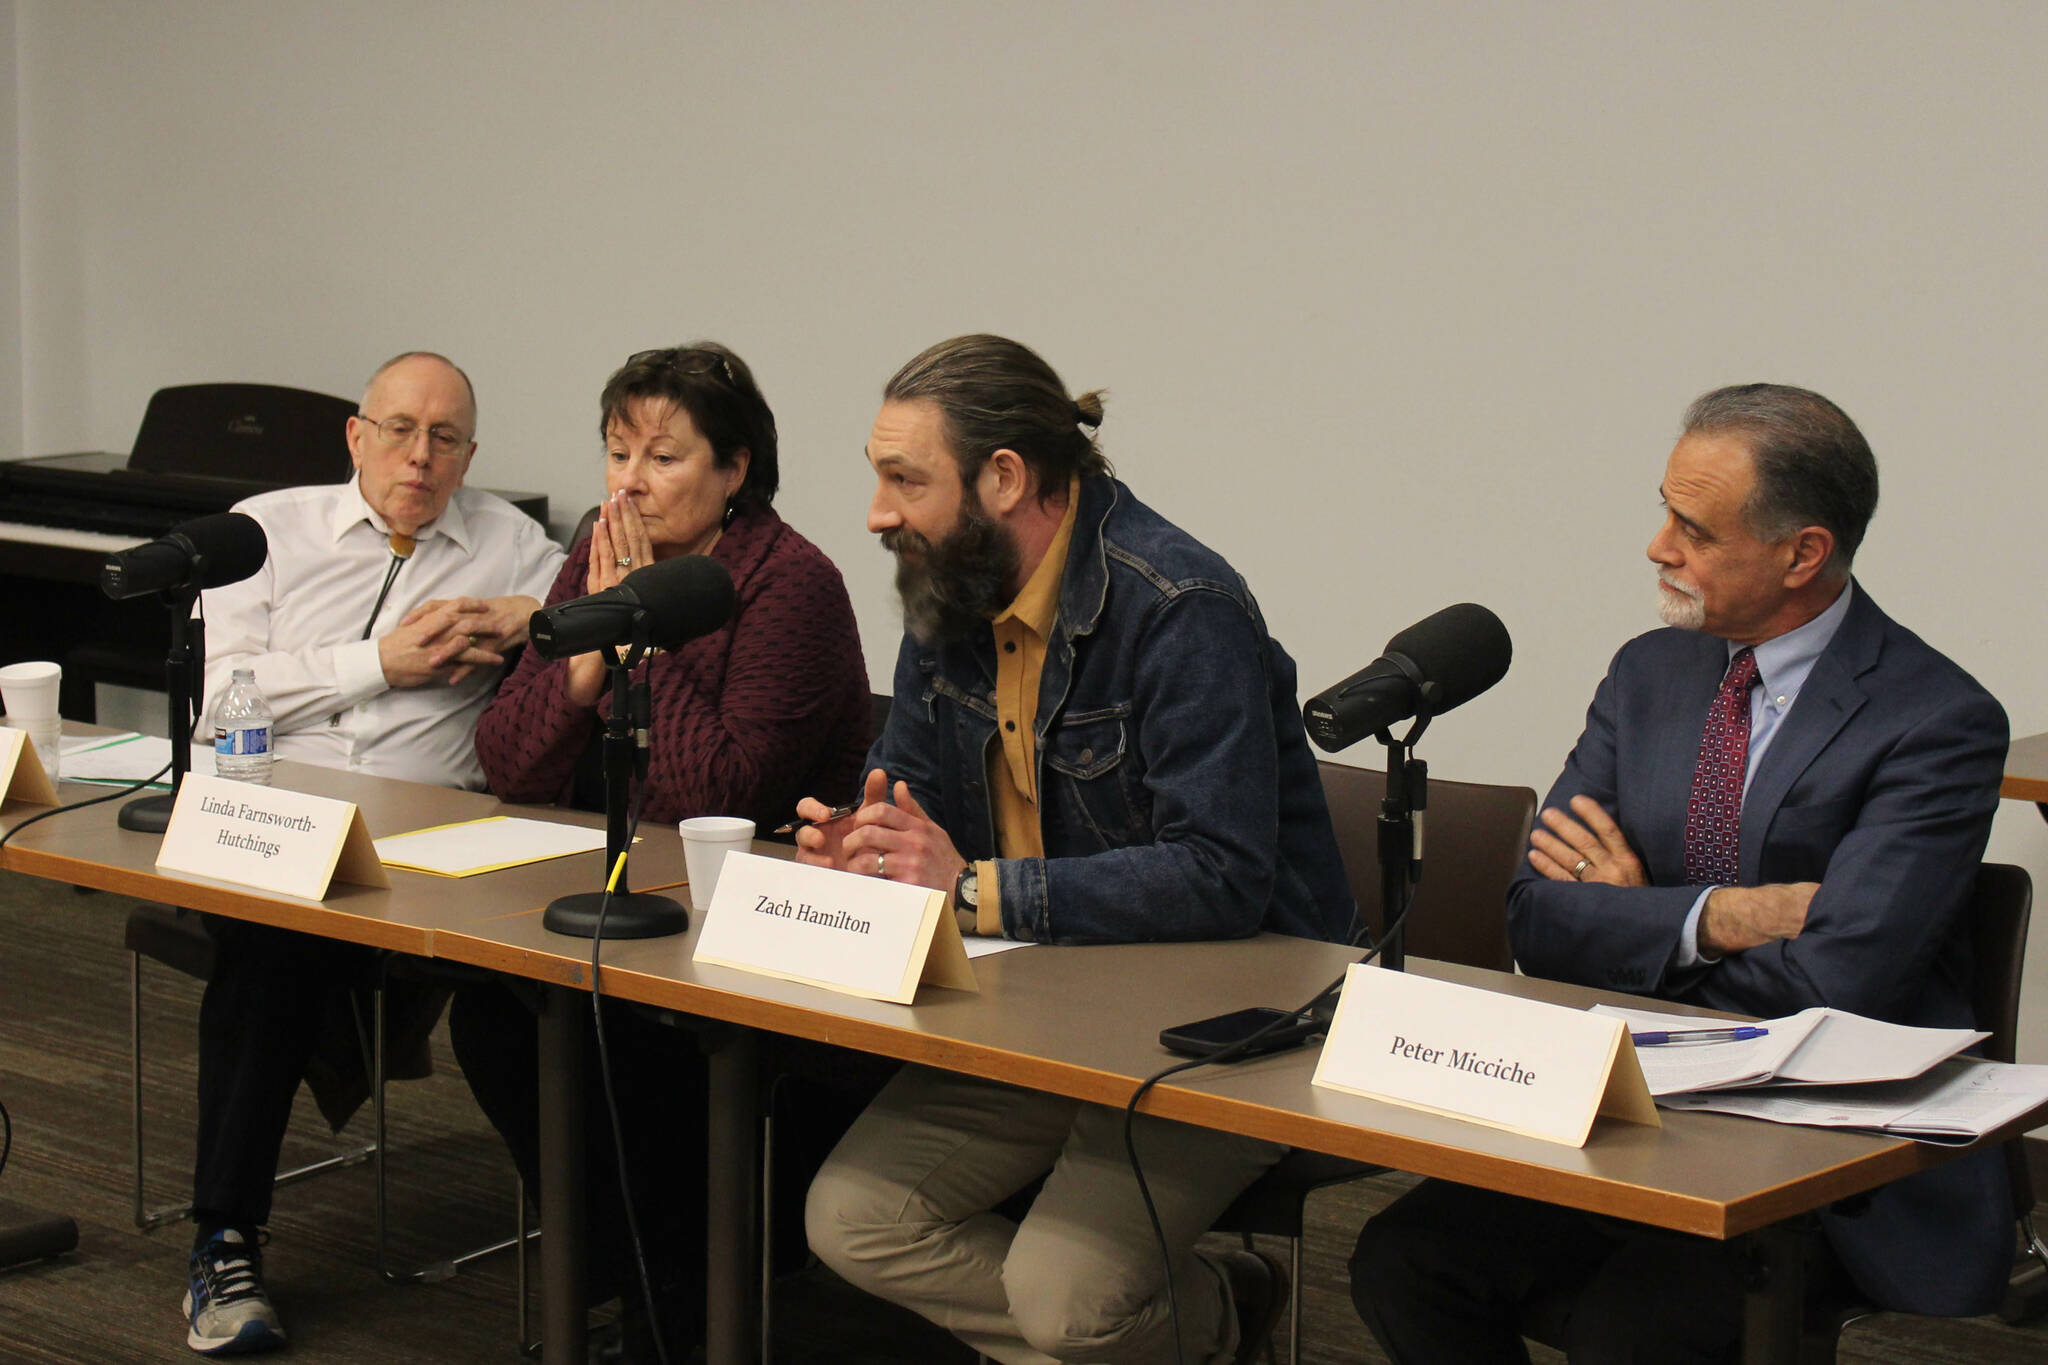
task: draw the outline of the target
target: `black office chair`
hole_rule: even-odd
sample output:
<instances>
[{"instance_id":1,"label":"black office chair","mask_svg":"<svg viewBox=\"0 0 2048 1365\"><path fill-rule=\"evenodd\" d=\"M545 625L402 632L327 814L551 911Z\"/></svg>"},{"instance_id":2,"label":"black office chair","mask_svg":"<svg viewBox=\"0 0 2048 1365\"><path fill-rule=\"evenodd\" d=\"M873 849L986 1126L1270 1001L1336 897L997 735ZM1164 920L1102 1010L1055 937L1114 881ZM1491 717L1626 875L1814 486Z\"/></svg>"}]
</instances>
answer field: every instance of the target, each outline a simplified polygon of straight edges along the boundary
<instances>
[{"instance_id":1,"label":"black office chair","mask_svg":"<svg viewBox=\"0 0 2048 1365\"><path fill-rule=\"evenodd\" d=\"M2023 868L1987 862L1980 867L1972 898L1966 910L1973 946L1972 1011L1978 1028L1990 1034L1982 1052L1989 1060L2011 1062L2015 1057L2020 997L2031 904L2031 880ZM1881 1310L1867 1301L1820 1298L1808 1303L1800 1349L1801 1365L1833 1365L1842 1329ZM2027 1244L2027 1255L2040 1261L2025 1274L2036 1278L2048 1264L2048 1253L2032 1223L2034 1196L2024 1154L2024 1138L2016 1137L2005 1145L2016 1221ZM1524 1335L1547 1345L1559 1347L1569 1307L1566 1302L1545 1300L1531 1306L1520 1325Z\"/></svg>"},{"instance_id":2,"label":"black office chair","mask_svg":"<svg viewBox=\"0 0 2048 1365\"><path fill-rule=\"evenodd\" d=\"M1973 954L1971 1001L1976 1027L1990 1034L1981 1054L1992 1061L2015 1062L2026 947L2031 907L2031 878L2022 867L1987 862L1980 867L1972 899L1965 912L1970 925ZM2040 1283L2048 1273L2048 1248L2034 1222L2035 1195L2026 1158L2024 1137L2015 1137L2004 1145L2013 1202L2013 1210L2023 1249L2018 1261L2033 1262L2015 1276L1999 1315L2008 1322L2019 1322L2040 1310ZM1807 1325L1802 1345L1803 1365L1832 1365L1841 1331L1850 1324L1882 1310L1864 1301L1817 1313Z\"/></svg>"},{"instance_id":3,"label":"black office chair","mask_svg":"<svg viewBox=\"0 0 2048 1365\"><path fill-rule=\"evenodd\" d=\"M1538 799L1532 789L1435 780L1429 782L1429 841L1404 938L1410 954L1505 971L1513 968L1504 913L1506 891L1525 854ZM1321 1188L1381 1173L1385 1168L1298 1149L1287 1154L1241 1194L1216 1222L1216 1230L1240 1234L1248 1250L1255 1234L1288 1238L1293 1288L1289 1308L1289 1365L1299 1365L1302 1334L1302 1235L1306 1198ZM1363 919L1377 937L1385 929L1377 850L1377 814L1385 789L1385 773L1319 761L1318 765L1348 880Z\"/></svg>"}]
</instances>

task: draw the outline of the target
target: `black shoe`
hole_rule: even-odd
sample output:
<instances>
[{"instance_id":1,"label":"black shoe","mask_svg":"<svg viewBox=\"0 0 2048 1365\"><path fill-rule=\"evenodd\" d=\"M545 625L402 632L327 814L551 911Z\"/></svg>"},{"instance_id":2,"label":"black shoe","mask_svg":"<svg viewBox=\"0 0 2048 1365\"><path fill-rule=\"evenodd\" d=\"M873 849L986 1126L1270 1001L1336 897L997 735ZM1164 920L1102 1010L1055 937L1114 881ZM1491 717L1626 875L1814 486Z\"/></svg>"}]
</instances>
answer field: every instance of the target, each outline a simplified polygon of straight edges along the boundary
<instances>
[{"instance_id":1,"label":"black shoe","mask_svg":"<svg viewBox=\"0 0 2048 1365\"><path fill-rule=\"evenodd\" d=\"M1287 1270L1279 1260L1262 1252L1230 1250L1216 1256L1225 1276L1237 1322L1238 1342L1233 1358L1234 1365L1249 1365L1263 1352L1270 1352L1271 1339L1281 1314L1290 1300Z\"/></svg>"}]
</instances>

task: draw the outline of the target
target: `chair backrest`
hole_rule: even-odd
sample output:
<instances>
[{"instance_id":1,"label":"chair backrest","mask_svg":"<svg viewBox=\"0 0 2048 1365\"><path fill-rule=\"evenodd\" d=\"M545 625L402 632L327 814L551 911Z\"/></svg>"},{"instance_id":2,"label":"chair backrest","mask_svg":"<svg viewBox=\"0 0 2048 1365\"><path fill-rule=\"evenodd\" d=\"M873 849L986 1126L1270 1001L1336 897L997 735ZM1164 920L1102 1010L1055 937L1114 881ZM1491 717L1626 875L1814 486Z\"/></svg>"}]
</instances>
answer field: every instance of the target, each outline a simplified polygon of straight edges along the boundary
<instances>
[{"instance_id":1,"label":"chair backrest","mask_svg":"<svg viewBox=\"0 0 2048 1365\"><path fill-rule=\"evenodd\" d=\"M2015 1061L2025 951L2031 911L2031 878L2022 867L1987 862L1980 867L1971 901L1966 908L1973 948L1971 1001L1977 1027L1991 1034L1984 1047L1984 1056L1999 1062ZM2027 1216L2035 1204L2023 1137L2005 1144L2015 1217Z\"/></svg>"},{"instance_id":2,"label":"chair backrest","mask_svg":"<svg viewBox=\"0 0 2048 1365\"><path fill-rule=\"evenodd\" d=\"M1536 793L1528 788L1451 781L1431 777L1423 821L1423 870L1404 937L1408 954L1506 971L1513 967L1504 914L1506 889L1525 855L1537 803ZM1362 915L1376 937L1386 927L1381 896L1377 820L1385 788L1385 773L1320 760L1318 764L1348 879Z\"/></svg>"},{"instance_id":3,"label":"chair backrest","mask_svg":"<svg viewBox=\"0 0 2048 1365\"><path fill-rule=\"evenodd\" d=\"M886 726L893 700L891 694L871 693L871 707L872 737L879 738Z\"/></svg>"},{"instance_id":4,"label":"chair backrest","mask_svg":"<svg viewBox=\"0 0 2048 1365\"><path fill-rule=\"evenodd\" d=\"M572 549L592 534L596 521L601 510L601 504L590 507L579 520L568 542L568 547Z\"/></svg>"},{"instance_id":5,"label":"chair backrest","mask_svg":"<svg viewBox=\"0 0 2048 1365\"><path fill-rule=\"evenodd\" d=\"M1971 1002L1978 1029L1991 1033L1983 1055L2001 1062L2015 1061L2022 982L2031 906L2031 878L2023 868L2007 864L1985 863L1980 868L1971 902L1966 908L1972 939L1973 956Z\"/></svg>"}]
</instances>

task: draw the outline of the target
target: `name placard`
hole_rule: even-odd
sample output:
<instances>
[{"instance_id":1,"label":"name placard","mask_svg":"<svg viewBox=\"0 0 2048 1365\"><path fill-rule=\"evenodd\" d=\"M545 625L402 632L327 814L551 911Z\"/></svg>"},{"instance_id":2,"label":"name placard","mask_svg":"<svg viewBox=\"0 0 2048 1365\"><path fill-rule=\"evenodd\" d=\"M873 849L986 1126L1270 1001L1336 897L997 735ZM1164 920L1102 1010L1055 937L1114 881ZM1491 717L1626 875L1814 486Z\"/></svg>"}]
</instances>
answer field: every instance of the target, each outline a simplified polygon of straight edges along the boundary
<instances>
[{"instance_id":1,"label":"name placard","mask_svg":"<svg viewBox=\"0 0 2048 1365\"><path fill-rule=\"evenodd\" d=\"M1351 966L1313 1081L1317 1085L1468 1120L1571 1146L1583 1146L1597 1114L1653 1126L1662 1126L1622 1020L1364 964Z\"/></svg>"},{"instance_id":2,"label":"name placard","mask_svg":"<svg viewBox=\"0 0 2048 1365\"><path fill-rule=\"evenodd\" d=\"M189 772L181 785L156 863L156 867L311 900L324 899L333 880L374 887L391 885L358 809L353 803L287 790L201 775Z\"/></svg>"},{"instance_id":3,"label":"name placard","mask_svg":"<svg viewBox=\"0 0 2048 1365\"><path fill-rule=\"evenodd\" d=\"M727 854L692 960L810 984L857 996L909 1004L921 982L962 990L979 990L955 921L942 911L947 897L942 892L748 853Z\"/></svg>"},{"instance_id":4,"label":"name placard","mask_svg":"<svg viewBox=\"0 0 2048 1365\"><path fill-rule=\"evenodd\" d=\"M0 783L0 799L53 807L58 801L55 788L25 730L11 726L0 726L0 772L6 779Z\"/></svg>"}]
</instances>

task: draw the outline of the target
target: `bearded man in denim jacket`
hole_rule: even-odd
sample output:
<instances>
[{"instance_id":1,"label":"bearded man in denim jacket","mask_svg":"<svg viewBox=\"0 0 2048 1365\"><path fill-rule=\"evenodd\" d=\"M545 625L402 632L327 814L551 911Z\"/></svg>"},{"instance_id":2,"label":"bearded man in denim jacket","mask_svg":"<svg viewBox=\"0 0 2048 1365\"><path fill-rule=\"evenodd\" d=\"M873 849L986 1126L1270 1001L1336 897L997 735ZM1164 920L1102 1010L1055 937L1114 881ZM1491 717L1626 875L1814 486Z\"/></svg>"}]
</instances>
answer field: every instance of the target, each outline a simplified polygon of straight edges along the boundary
<instances>
[{"instance_id":1,"label":"bearded man in denim jacket","mask_svg":"<svg viewBox=\"0 0 2048 1365\"><path fill-rule=\"evenodd\" d=\"M868 523L896 556L908 631L897 661L891 717L872 751L860 809L838 820L817 800L801 804L800 860L946 891L964 932L1068 944L1247 937L1265 929L1334 941L1348 938L1354 913L1316 770L1299 721L1293 661L1271 637L1245 584L1223 559L1143 505L1111 473L1090 434L1103 415L1098 393L1074 398L1038 355L1002 337L966 336L932 346L890 380L866 452L879 480ZM848 1281L920 1312L1000 1362L1153 1362L1175 1357L1165 1285L1150 1226L1123 1154L1120 1111L917 1066L897 1076L848 1132L811 1187L806 1217L812 1248ZM1284 1298L1278 1265L1245 1252L1196 1257L1195 1239L1283 1150L1265 1142L1139 1117L1147 1180L1171 1249L1188 1360L1251 1360ZM1042 1175L1047 1181L1021 1224L991 1210Z\"/></svg>"}]
</instances>

